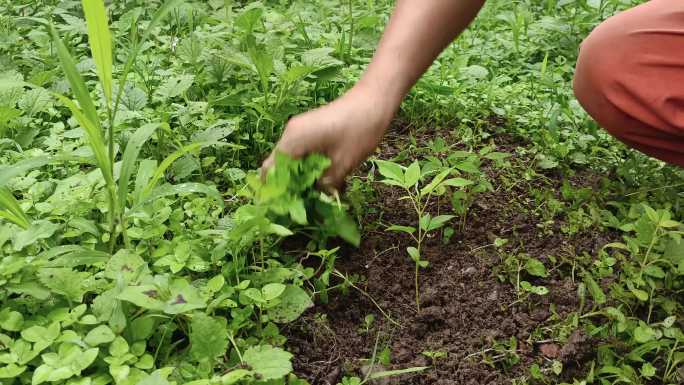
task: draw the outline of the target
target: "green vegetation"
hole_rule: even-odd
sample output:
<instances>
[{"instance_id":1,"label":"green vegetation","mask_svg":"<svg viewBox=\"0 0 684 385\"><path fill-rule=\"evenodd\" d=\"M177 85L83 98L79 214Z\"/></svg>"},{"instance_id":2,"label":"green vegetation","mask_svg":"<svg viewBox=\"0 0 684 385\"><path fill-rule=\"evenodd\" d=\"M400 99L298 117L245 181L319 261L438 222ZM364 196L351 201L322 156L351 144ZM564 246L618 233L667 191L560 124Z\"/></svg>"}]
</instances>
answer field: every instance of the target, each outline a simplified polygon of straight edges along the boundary
<instances>
[{"instance_id":1,"label":"green vegetation","mask_svg":"<svg viewBox=\"0 0 684 385\"><path fill-rule=\"evenodd\" d=\"M334 99L353 84L367 63L393 4L388 0L312 1L246 2L225 0L187 1L0 1L0 384L194 384L307 384L293 368L297 353L288 350L288 328L317 303L331 302L351 292L369 300L380 315L363 313L354 329L368 337L371 367L379 361L385 369L361 374L351 369L338 376L340 384L361 384L389 376L416 382L454 357L509 374L513 384L672 384L684 382L684 241L684 172L627 149L593 123L575 101L570 87L578 43L598 22L636 2L621 0L552 0L490 1L473 27L448 49L405 100L398 118L400 150L390 156L380 152L350 182L346 196L329 196L314 187L330 161L316 154L297 161L280 154L263 179L255 170L272 149L288 117ZM507 334L480 352L454 352L439 348L417 352L433 366L392 367L392 352L379 345L382 324L400 326L368 292L361 276L336 269L335 262L372 232L392 230L413 262L416 311L421 311L420 269L430 275L426 244L456 244L474 216L487 211L486 193L507 197L507 209L531 215L538 238L602 233L606 241L593 253L533 256L513 230L477 246L471 254L488 249L501 257L487 281L506 283L516 298L502 307L546 307L553 314L525 340ZM592 339L593 352L572 368L555 355L521 361L522 345L566 344L578 329ZM577 307L561 314L549 297L552 280L568 280L576 287ZM398 197L387 212L401 210L403 221L365 220L383 198L379 191Z\"/></svg>"}]
</instances>

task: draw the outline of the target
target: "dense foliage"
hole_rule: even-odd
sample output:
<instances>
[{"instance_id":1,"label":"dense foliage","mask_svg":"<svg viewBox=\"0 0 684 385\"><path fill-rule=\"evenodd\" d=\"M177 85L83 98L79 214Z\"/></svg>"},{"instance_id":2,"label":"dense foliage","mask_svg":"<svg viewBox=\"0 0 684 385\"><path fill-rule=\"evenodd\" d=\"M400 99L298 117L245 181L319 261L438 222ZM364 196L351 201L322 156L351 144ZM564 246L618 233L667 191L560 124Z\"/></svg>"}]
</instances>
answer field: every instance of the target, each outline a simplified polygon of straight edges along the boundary
<instances>
[{"instance_id":1,"label":"dense foliage","mask_svg":"<svg viewBox=\"0 0 684 385\"><path fill-rule=\"evenodd\" d=\"M425 148L411 135L405 150L389 161L378 160L369 167L367 177L353 179L348 193L349 209L339 198L316 191L315 183L330 162L319 155L296 161L279 155L275 166L262 180L254 170L272 148L289 116L332 100L353 84L367 63L392 6L391 0L315 1L246 2L225 0L195 1L18 1L0 1L0 384L45 383L86 384L299 384L280 327L294 321L317 301L333 300L330 290L356 288L354 279L334 270L338 251L328 242L336 236L358 247L361 237L355 220L364 217L364 201L373 199L374 177L395 188L415 205L415 226L388 225L390 230L408 233L416 243L406 250L416 267L416 304L419 308L419 269L428 265L420 252L424 237L438 232L447 241L466 226L469 209L480 193L496 189L479 166L489 160L509 174L511 185L539 180L550 174L571 178L583 171L605 176L592 192L565 184L561 192L529 189L540 202L540 235L558 218L564 218L563 232L600 231L619 235L620 241L608 243L598 255L577 255L572 261L540 261L517 254L505 260L499 278L510 282L524 302L547 293L540 279L556 268L579 282L580 309L532 338L566 340L577 327L601 341L592 362L576 375L578 383L677 383L683 380L684 346L682 292L684 269L682 170L667 166L625 148L595 126L574 100L570 85L578 43L598 22L632 3L618 0L595 1L533 0L489 3L474 26L444 54L403 103L400 119L416 129L438 126L458 138L458 152L437 136ZM558 361L534 364L518 383L555 383L564 370ZM306 237L307 258L283 251L282 239L296 233ZM377 377L429 370L421 367L344 379L344 384L358 384ZM509 135L522 144L504 151L496 148L496 135ZM429 206L444 196L453 212L431 216ZM508 342L506 365L516 365L514 342ZM525 162L508 162L513 153Z\"/></svg>"}]
</instances>

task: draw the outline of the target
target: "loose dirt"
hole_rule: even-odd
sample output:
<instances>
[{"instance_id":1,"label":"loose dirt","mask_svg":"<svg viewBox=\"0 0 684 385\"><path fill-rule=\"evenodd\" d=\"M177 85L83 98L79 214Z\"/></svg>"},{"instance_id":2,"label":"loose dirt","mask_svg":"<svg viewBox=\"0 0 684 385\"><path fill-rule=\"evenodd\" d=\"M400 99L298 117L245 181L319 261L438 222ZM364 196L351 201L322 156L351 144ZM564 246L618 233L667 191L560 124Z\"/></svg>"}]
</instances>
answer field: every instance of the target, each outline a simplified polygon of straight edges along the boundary
<instances>
[{"instance_id":1,"label":"loose dirt","mask_svg":"<svg viewBox=\"0 0 684 385\"><path fill-rule=\"evenodd\" d=\"M360 249L342 248L336 268L346 274L357 274L363 278L359 284L399 326L385 318L374 304L358 290L333 296L328 304L319 304L285 331L290 351L295 354L295 372L313 384L337 384L343 375L361 374L377 343L379 352L388 347L392 364L386 370L425 366L431 367L421 373L400 376L381 383L426 385L431 384L511 384L512 380L529 374L529 366L535 363L546 367L553 358L563 361L567 378L583 371L583 366L592 356L592 341L580 331L569 326L552 330L564 330L567 335L546 335L549 326L562 324L569 314L578 309L577 278L573 279L571 261L578 255L596 255L598 249L615 238L614 234L588 231L568 236L561 231L562 218L551 225L543 225L533 211L540 203L530 196L530 188L542 183L534 180L504 188L503 171L486 164L485 169L497 191L481 194L468 215L464 232L457 232L446 245L439 235L429 240L422 251L430 266L420 271L421 293L421 311L416 310L414 295L413 264L404 250L412 244L408 237L384 230L385 225L366 232ZM546 286L550 292L545 296L534 296L521 301L509 280L502 281L499 277L509 277L502 269L503 260L510 255L523 253L541 260L551 269L550 257L557 261L548 278L532 280L533 284ZM392 188L376 184L378 201L370 203L365 223L413 225L412 210ZM381 154L397 154L404 144L402 139L387 141ZM516 338L518 347L508 353L494 347L509 342L512 336ZM546 189L560 186L562 178L550 176L542 181ZM509 140L502 140L497 145L499 151L512 150L516 145ZM433 361L422 352L446 352L447 356ZM363 329L364 318L372 313L376 320L367 331ZM497 237L509 239L504 247L498 249L491 245ZM591 184L595 178L574 178ZM514 157L512 163L524 164L525 160ZM438 208L443 212L449 207Z\"/></svg>"}]
</instances>

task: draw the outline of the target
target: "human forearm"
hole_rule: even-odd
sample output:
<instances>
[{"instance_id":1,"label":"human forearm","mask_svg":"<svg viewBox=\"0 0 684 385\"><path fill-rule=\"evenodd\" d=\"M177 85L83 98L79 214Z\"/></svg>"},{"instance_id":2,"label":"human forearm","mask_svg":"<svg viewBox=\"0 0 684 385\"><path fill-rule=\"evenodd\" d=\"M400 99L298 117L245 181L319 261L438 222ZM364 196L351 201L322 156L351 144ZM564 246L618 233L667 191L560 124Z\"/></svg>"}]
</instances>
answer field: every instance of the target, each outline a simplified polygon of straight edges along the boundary
<instances>
[{"instance_id":1,"label":"human forearm","mask_svg":"<svg viewBox=\"0 0 684 385\"><path fill-rule=\"evenodd\" d=\"M399 0L370 65L357 86L376 91L397 107L406 94L448 44L454 40L469 24L475 18L486 0Z\"/></svg>"}]
</instances>

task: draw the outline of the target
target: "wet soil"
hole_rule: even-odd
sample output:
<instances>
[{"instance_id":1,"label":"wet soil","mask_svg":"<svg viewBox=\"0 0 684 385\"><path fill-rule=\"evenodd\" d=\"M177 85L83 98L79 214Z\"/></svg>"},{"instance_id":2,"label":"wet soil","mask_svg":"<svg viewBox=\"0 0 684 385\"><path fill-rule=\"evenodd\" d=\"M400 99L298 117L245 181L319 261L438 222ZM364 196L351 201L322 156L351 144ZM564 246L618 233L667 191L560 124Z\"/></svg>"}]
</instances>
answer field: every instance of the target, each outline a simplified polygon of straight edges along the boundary
<instances>
[{"instance_id":1,"label":"wet soil","mask_svg":"<svg viewBox=\"0 0 684 385\"><path fill-rule=\"evenodd\" d=\"M346 294L335 294L327 304L319 304L284 331L288 339L288 349L295 354L295 372L313 384L337 384L343 375L363 375L374 352L389 351L390 365L382 365L383 370L430 366L426 371L374 381L380 384L511 384L514 379L529 375L529 367L535 363L548 372L554 359L564 363L564 378L582 374L585 363L592 358L592 341L568 322L568 316L580 306L576 292L579 281L573 273L573 260L582 256L589 258L607 243L615 239L615 234L590 230L571 235L562 233L563 218L557 218L551 223L543 222L539 214L539 204L529 192L533 189L557 190L562 181L560 176L547 176L511 184L510 172L486 163L484 168L496 190L481 194L469 212L464 229L456 232L447 243L438 233L423 246L423 257L430 262L429 267L420 271L421 310L416 309L414 286L414 266L404 250L412 244L409 237L384 230L387 224L413 225L414 221L409 202L400 200L396 189L375 183L376 201L368 203L363 243L359 249L342 248L336 267L340 272L361 276L357 286L368 294L352 289ZM523 279L549 288L549 295L522 298L517 295L514 283L516 274L505 268L504 260L509 256L526 254L544 262L550 274L544 279L523 275ZM401 133L389 139L381 150L383 157L390 158L404 148L406 135ZM514 139L497 136L497 151L513 151L517 145ZM572 178L577 187L591 187L597 179L590 174ZM510 160L519 171L529 161L514 155ZM443 352L448 354L434 361L423 352ZM508 244L498 248L493 246L495 238L507 238ZM363 319L371 313L375 320L366 331ZM379 311L378 306L392 317L391 322ZM425 134L425 138L435 137L433 132ZM449 210L445 204L435 210ZM516 342L513 347L510 342L513 336Z\"/></svg>"}]
</instances>

